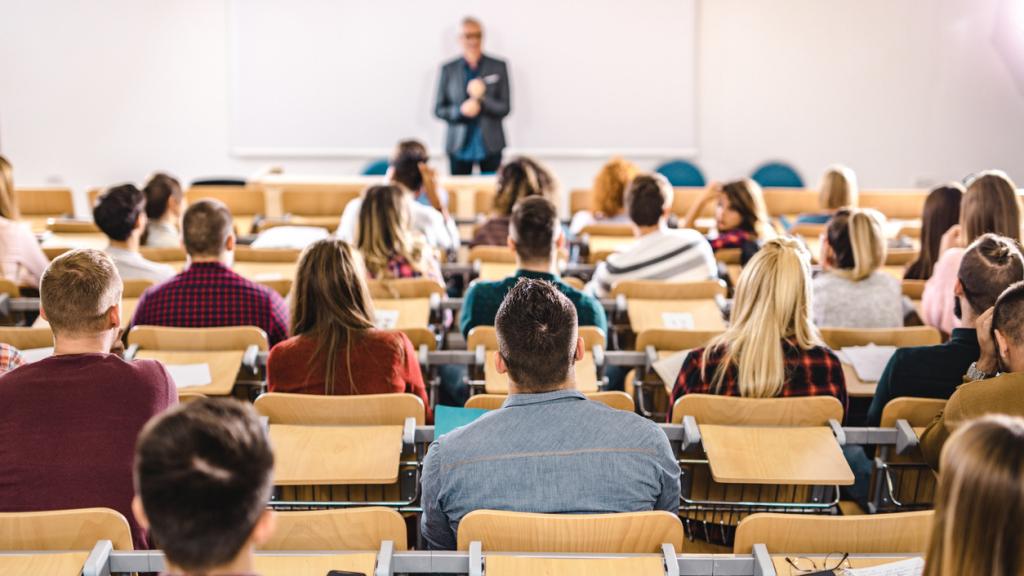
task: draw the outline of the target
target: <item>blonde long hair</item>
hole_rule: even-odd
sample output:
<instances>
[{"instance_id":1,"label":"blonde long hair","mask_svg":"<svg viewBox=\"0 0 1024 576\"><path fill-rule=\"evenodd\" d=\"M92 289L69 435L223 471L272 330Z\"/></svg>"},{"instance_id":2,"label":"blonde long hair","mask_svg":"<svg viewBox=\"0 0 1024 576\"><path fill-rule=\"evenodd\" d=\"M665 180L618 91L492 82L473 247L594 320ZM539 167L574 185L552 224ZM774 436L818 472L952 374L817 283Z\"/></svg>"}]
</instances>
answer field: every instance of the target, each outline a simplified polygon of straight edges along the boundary
<instances>
[{"instance_id":1,"label":"blonde long hair","mask_svg":"<svg viewBox=\"0 0 1024 576\"><path fill-rule=\"evenodd\" d=\"M858 186L855 173L849 167L841 165L833 165L828 168L822 178L819 193L819 205L823 210L832 211L842 208L858 206Z\"/></svg>"},{"instance_id":2,"label":"blonde long hair","mask_svg":"<svg viewBox=\"0 0 1024 576\"><path fill-rule=\"evenodd\" d=\"M404 257L416 271L423 273L424 248L414 237L410 230L411 219L408 196L398 186L390 185L371 186L366 192L362 201L359 217L357 244L365 263L366 268L373 277L378 278L385 277L388 273L388 263L395 256Z\"/></svg>"},{"instance_id":3,"label":"blonde long hair","mask_svg":"<svg viewBox=\"0 0 1024 576\"><path fill-rule=\"evenodd\" d=\"M1024 529L1024 419L1002 415L989 415L964 425L949 438L941 454L940 478L935 501L935 513L930 544L924 572L924 576L1019 576L1024 574L1024 548L1021 544L1021 534Z\"/></svg>"},{"instance_id":4,"label":"blonde long hair","mask_svg":"<svg viewBox=\"0 0 1024 576\"><path fill-rule=\"evenodd\" d=\"M722 349L725 353L712 378L712 390L721 391L727 370L734 366L738 371L738 385L741 396L759 398L777 397L782 391L786 378L781 340L789 340L802 349L823 345L818 331L811 321L810 256L796 240L781 237L769 240L743 268L737 284L729 328L721 335L712 340L704 351L703 362L706 369L711 351Z\"/></svg>"},{"instance_id":5,"label":"blonde long hair","mask_svg":"<svg viewBox=\"0 0 1024 576\"><path fill-rule=\"evenodd\" d=\"M20 212L18 208L13 179L13 168L9 161L0 154L0 217L13 220L20 218Z\"/></svg>"},{"instance_id":6,"label":"blonde long hair","mask_svg":"<svg viewBox=\"0 0 1024 576\"><path fill-rule=\"evenodd\" d=\"M887 244L883 230L885 217L874 209L841 209L829 221L826 231L827 240L831 250L829 265L833 268L833 272L854 281L860 281L868 277L885 263L887 252Z\"/></svg>"}]
</instances>

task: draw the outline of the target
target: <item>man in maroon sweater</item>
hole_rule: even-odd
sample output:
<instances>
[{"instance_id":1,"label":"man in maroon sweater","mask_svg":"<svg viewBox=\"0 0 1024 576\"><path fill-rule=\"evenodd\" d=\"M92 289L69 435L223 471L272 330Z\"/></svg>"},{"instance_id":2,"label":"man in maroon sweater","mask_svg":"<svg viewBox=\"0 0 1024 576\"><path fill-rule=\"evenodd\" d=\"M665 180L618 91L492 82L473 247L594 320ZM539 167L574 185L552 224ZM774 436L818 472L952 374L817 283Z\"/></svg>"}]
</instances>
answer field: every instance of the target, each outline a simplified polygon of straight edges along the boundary
<instances>
[{"instance_id":1,"label":"man in maroon sweater","mask_svg":"<svg viewBox=\"0 0 1024 576\"><path fill-rule=\"evenodd\" d=\"M121 318L122 282L110 257L97 250L73 250L53 260L40 281L41 315L48 320L54 333L54 356L0 375L0 491L0 512L35 511L108 506L128 518L136 548L148 548L147 538L131 513L133 452L137 435L150 418L177 403L176 388L169 374L159 362L143 360L128 362L109 352L117 340Z\"/></svg>"}]
</instances>

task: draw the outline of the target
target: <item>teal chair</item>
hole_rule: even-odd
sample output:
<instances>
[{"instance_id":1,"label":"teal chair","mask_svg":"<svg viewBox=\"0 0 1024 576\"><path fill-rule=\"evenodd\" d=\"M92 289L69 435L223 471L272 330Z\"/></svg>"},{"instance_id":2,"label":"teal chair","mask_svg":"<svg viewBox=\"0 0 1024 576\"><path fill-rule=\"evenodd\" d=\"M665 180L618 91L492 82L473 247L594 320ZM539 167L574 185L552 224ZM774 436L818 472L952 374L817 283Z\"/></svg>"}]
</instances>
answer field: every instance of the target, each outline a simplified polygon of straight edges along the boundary
<instances>
[{"instance_id":1,"label":"teal chair","mask_svg":"<svg viewBox=\"0 0 1024 576\"><path fill-rule=\"evenodd\" d=\"M656 172L666 177L672 186L677 187L702 187L706 185L706 180L700 169L694 164L685 160L673 160L657 167Z\"/></svg>"},{"instance_id":2,"label":"teal chair","mask_svg":"<svg viewBox=\"0 0 1024 576\"><path fill-rule=\"evenodd\" d=\"M768 162L758 167L750 177L763 187L790 188L803 188L804 184L803 180L794 168L787 164L779 162Z\"/></svg>"},{"instance_id":3,"label":"teal chair","mask_svg":"<svg viewBox=\"0 0 1024 576\"><path fill-rule=\"evenodd\" d=\"M367 176L385 176L390 165L388 159L384 158L372 161L363 168L362 175Z\"/></svg>"}]
</instances>

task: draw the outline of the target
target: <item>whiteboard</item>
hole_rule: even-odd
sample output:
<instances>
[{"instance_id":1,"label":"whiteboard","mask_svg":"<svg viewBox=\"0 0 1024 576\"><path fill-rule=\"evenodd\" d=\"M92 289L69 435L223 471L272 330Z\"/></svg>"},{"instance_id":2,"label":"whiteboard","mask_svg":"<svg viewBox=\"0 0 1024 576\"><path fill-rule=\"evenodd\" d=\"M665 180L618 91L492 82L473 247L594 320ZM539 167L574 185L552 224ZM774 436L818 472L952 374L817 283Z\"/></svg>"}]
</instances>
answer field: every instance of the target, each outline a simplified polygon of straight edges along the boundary
<instances>
[{"instance_id":1,"label":"whiteboard","mask_svg":"<svg viewBox=\"0 0 1024 576\"><path fill-rule=\"evenodd\" d=\"M337 0L229 0L229 119L232 153L241 156L361 156L389 151L400 138L415 137L425 140L436 153L442 151L445 124L432 114L441 64L459 55L458 37L461 17L470 13L484 22L484 53L509 62L513 109L505 124L508 145L517 151L536 154L594 156L615 153L686 154L695 149L695 0L516 0L512 1L418 0L341 1Z\"/></svg>"}]
</instances>

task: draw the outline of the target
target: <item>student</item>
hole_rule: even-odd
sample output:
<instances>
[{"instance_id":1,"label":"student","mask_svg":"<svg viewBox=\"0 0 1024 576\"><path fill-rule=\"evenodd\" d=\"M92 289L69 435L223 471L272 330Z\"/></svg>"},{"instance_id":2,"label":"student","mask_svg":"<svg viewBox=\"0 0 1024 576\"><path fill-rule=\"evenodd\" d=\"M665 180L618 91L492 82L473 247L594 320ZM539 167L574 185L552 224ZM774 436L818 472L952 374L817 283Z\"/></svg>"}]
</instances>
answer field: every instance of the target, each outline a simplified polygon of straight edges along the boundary
<instances>
[{"instance_id":1,"label":"student","mask_svg":"<svg viewBox=\"0 0 1024 576\"><path fill-rule=\"evenodd\" d=\"M144 193L132 184L124 184L110 188L100 195L93 209L93 217L96 224L109 239L109 244L106 252L114 262L123 280L151 280L157 284L173 277L175 273L173 268L165 264L154 263L144 258L139 251L142 236L147 227L146 200Z\"/></svg>"},{"instance_id":2,"label":"student","mask_svg":"<svg viewBox=\"0 0 1024 576\"><path fill-rule=\"evenodd\" d=\"M514 207L521 199L534 196L539 196L554 201L557 185L555 178L545 167L531 158L519 157L503 165L498 172L496 192L491 216L476 229L470 246L490 245L505 246L508 240L511 214Z\"/></svg>"},{"instance_id":3,"label":"student","mask_svg":"<svg viewBox=\"0 0 1024 576\"><path fill-rule=\"evenodd\" d=\"M444 286L441 270L432 248L421 239L410 226L410 199L398 186L372 186L366 192L360 206L357 245L365 261L369 279L399 279L425 276Z\"/></svg>"},{"instance_id":4,"label":"student","mask_svg":"<svg viewBox=\"0 0 1024 576\"><path fill-rule=\"evenodd\" d=\"M6 343L0 343L0 375L9 372L25 363L24 357L18 349Z\"/></svg>"},{"instance_id":5,"label":"student","mask_svg":"<svg viewBox=\"0 0 1024 576\"><path fill-rule=\"evenodd\" d=\"M723 249L733 249L737 248L741 250L741 262L745 265L763 242L776 236L765 206L761 188L754 180L744 179L723 184L716 182L711 183L699 200L692 206L684 220L684 227L693 228L698 217L709 202L716 201L716 230L709 238L712 248L716 251Z\"/></svg>"},{"instance_id":6,"label":"student","mask_svg":"<svg viewBox=\"0 0 1024 576\"><path fill-rule=\"evenodd\" d=\"M767 242L742 271L737 284L729 329L711 341L706 348L693 350L687 354L672 394L672 402L689 393L705 393L756 398L829 395L838 398L845 408L847 404L845 381L840 361L822 342L817 329L810 320L812 298L809 273L809 255L794 239L777 238Z\"/></svg>"},{"instance_id":7,"label":"student","mask_svg":"<svg viewBox=\"0 0 1024 576\"><path fill-rule=\"evenodd\" d=\"M410 227L421 236L429 246L450 252L459 249L459 232L454 220L449 216L444 208L441 194L438 189L436 173L429 165L429 156L425 146L417 142L404 141L400 144L392 161L389 176L390 184L398 187L409 197ZM352 244L356 244L362 204L364 200L360 198L349 202L344 209L336 235L341 239ZM428 203L416 202L418 197L427 197Z\"/></svg>"},{"instance_id":8,"label":"student","mask_svg":"<svg viewBox=\"0 0 1024 576\"><path fill-rule=\"evenodd\" d=\"M49 322L54 335L54 356L21 367L0 376L0 452L0 512L36 511L96 507L112 508L128 518L136 548L148 548L146 533L132 517L131 460L136 436L150 418L177 403L177 391L168 371L158 362L149 359L128 362L110 352L120 334L122 282L110 257L97 250L74 250L57 257L46 270L40 284L40 315Z\"/></svg>"},{"instance_id":9,"label":"student","mask_svg":"<svg viewBox=\"0 0 1024 576\"><path fill-rule=\"evenodd\" d=\"M267 506L272 493L274 457L266 433L255 412L250 406L232 399L203 398L169 411L151 421L140 434L135 450L134 471L136 495L131 505L138 522L147 528L165 555L167 576L254 575L254 550L269 540L274 530L274 514Z\"/></svg>"},{"instance_id":10,"label":"student","mask_svg":"<svg viewBox=\"0 0 1024 576\"><path fill-rule=\"evenodd\" d=\"M636 177L631 183L626 196L628 214L634 225L638 241L608 256L606 260L598 264L592 280L587 284L587 292L601 298L607 297L616 282L629 279L654 279L670 281L703 280L718 279L718 268L711 246L703 235L695 230L687 229L669 229L665 223L673 205L673 189L665 177L659 174L643 174Z\"/></svg>"},{"instance_id":11,"label":"student","mask_svg":"<svg viewBox=\"0 0 1024 576\"><path fill-rule=\"evenodd\" d=\"M954 328L949 341L940 345L897 349L890 359L878 383L868 414L868 426L880 426L882 412L888 401L898 397L915 397L948 399L963 382L962 376L978 358L980 353L977 334L975 328L978 316L993 306L1001 293L1011 285L1024 280L1024 259L1016 242L993 234L985 234L976 240L965 252L961 262L955 286L954 312L962 327Z\"/></svg>"},{"instance_id":12,"label":"student","mask_svg":"<svg viewBox=\"0 0 1024 576\"><path fill-rule=\"evenodd\" d=\"M881 271L886 259L886 240L883 233L884 217L878 212L868 209L840 209L830 220L822 239L820 259L822 270L813 280L814 299L813 314L815 324L819 327L842 328L886 328L903 326L903 306L902 289L899 280Z\"/></svg>"},{"instance_id":13,"label":"student","mask_svg":"<svg viewBox=\"0 0 1024 576\"><path fill-rule=\"evenodd\" d=\"M935 500L935 510L930 543L926 557L924 576L1018 576L1024 572L1024 550L1021 533L1024 528L1024 445L1024 418L990 415L969 423L953 435L942 452L942 468Z\"/></svg>"},{"instance_id":14,"label":"student","mask_svg":"<svg viewBox=\"0 0 1024 576\"><path fill-rule=\"evenodd\" d=\"M598 327L607 334L607 319L603 307L596 299L563 283L555 271L556 257L564 242L555 207L547 198L533 196L519 201L512 212L510 233L507 245L516 255L517 270L515 275L500 281L478 282L471 286L465 295L460 318L460 328L465 337L474 326L492 326L499 308L507 293L521 278L540 279L550 282L575 305L581 325Z\"/></svg>"},{"instance_id":15,"label":"student","mask_svg":"<svg viewBox=\"0 0 1024 576\"><path fill-rule=\"evenodd\" d=\"M926 280L931 277L935 264L939 257L941 238L948 230L959 222L961 205L964 189L961 184L953 182L933 189L926 198L923 210L921 232L921 248L918 258L909 265L904 274L904 279L917 280Z\"/></svg>"},{"instance_id":16,"label":"student","mask_svg":"<svg viewBox=\"0 0 1024 576\"><path fill-rule=\"evenodd\" d=\"M544 513L607 513L656 510L678 512L680 492L680 470L667 438L655 424L631 412L617 410L588 399L575 388L575 363L583 359L584 343L578 334L576 308L560 289L544 279L519 279L502 303L495 320L499 350L494 363L497 371L508 375L510 394L501 408L435 440L427 453L423 471L421 532L429 550L455 550L459 521L473 510L484 509Z\"/></svg>"},{"instance_id":17,"label":"student","mask_svg":"<svg viewBox=\"0 0 1024 576\"><path fill-rule=\"evenodd\" d=\"M824 174L821 181L819 191L819 205L822 212L810 214L804 214L797 217L795 224L826 224L840 208L856 208L858 203L858 187L855 173L848 167L840 165L832 165Z\"/></svg>"},{"instance_id":18,"label":"student","mask_svg":"<svg viewBox=\"0 0 1024 576\"><path fill-rule=\"evenodd\" d=\"M969 367L964 379L970 381L958 387L947 403L942 413L929 425L920 438L920 448L925 460L933 469L937 468L942 447L952 432L964 423L988 413L996 413L1024 416L1024 396L1020 392L1024 386L1024 304L1024 281L1013 285L1001 294L993 307L979 316L976 323L980 353L977 362Z\"/></svg>"},{"instance_id":19,"label":"student","mask_svg":"<svg viewBox=\"0 0 1024 576\"><path fill-rule=\"evenodd\" d=\"M257 326L266 332L271 346L287 338L288 310L282 298L271 289L247 280L230 269L236 243L231 215L224 203L206 198L189 206L183 217L183 240L189 263L186 269L163 284L148 289L140 298L132 322L132 326L144 325L197 328L229 326Z\"/></svg>"},{"instance_id":20,"label":"student","mask_svg":"<svg viewBox=\"0 0 1024 576\"><path fill-rule=\"evenodd\" d=\"M968 182L961 206L960 223L950 228L941 238L939 251L940 255L925 286L921 302L922 321L948 335L956 325L953 314L954 284L965 247L985 233L994 233L1020 242L1020 203L1016 194L1016 186L1005 173L998 171L986 171L974 175Z\"/></svg>"},{"instance_id":21,"label":"student","mask_svg":"<svg viewBox=\"0 0 1024 576\"><path fill-rule=\"evenodd\" d=\"M20 217L13 181L13 168L6 158L0 155L0 268L2 277L21 286L37 286L40 278L47 267L48 261L36 238L26 225L18 221Z\"/></svg>"},{"instance_id":22,"label":"student","mask_svg":"<svg viewBox=\"0 0 1024 576\"><path fill-rule=\"evenodd\" d=\"M408 337L403 332L379 330L374 327L374 309L357 255L349 245L337 239L326 239L315 242L305 250L300 260L292 293L292 337L271 349L267 366L268 384L270 392L283 392L330 395L409 393L419 396L429 410L429 403L416 351Z\"/></svg>"},{"instance_id":23,"label":"student","mask_svg":"<svg viewBox=\"0 0 1024 576\"><path fill-rule=\"evenodd\" d=\"M143 189L146 199L146 214L148 218L148 222L143 240L145 246L155 248L177 248L181 246L180 222L185 206L184 196L179 181L171 176L163 173L157 173L151 177Z\"/></svg>"},{"instance_id":24,"label":"student","mask_svg":"<svg viewBox=\"0 0 1024 576\"><path fill-rule=\"evenodd\" d=\"M639 171L635 165L617 156L605 164L595 178L592 189L592 203L594 207L593 211L581 210L574 215L570 224L570 234L577 237L587 225L597 223L630 223L630 219L625 202L626 190L630 183Z\"/></svg>"}]
</instances>

